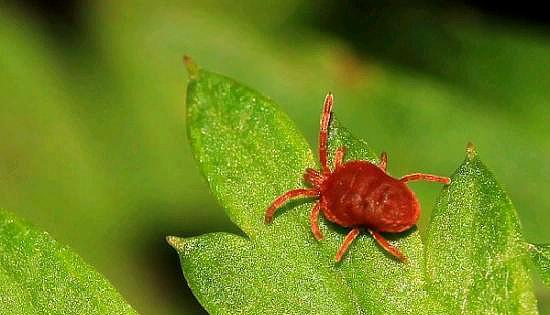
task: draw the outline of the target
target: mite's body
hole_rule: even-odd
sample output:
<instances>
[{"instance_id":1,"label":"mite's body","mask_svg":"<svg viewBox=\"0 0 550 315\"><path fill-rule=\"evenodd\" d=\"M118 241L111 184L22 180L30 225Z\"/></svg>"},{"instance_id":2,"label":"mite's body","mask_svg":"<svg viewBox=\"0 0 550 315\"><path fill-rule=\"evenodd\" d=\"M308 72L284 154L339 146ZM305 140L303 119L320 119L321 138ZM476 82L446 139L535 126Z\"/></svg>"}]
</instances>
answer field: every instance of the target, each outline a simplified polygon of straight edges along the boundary
<instances>
[{"instance_id":1,"label":"mite's body","mask_svg":"<svg viewBox=\"0 0 550 315\"><path fill-rule=\"evenodd\" d=\"M405 260L406 258L399 250L390 244L381 236L378 232L403 232L416 224L420 215L420 205L413 192L406 186L406 182L416 180L423 180L450 184L450 178L418 173L411 174L397 179L390 176L386 173L387 155L382 153L381 162L377 165L367 161L353 161L343 162L345 148L341 147L335 153L333 171L328 167L327 148L328 129L333 101L333 96L329 93L325 100L319 139L319 151L321 166L321 172L307 168L303 178L313 187L309 189L298 189L292 190L278 197L267 210L265 216L265 222L270 223L276 210L288 200L298 197L318 197L319 201L314 206L310 214L311 228L314 236L318 241L323 238L318 226L318 217L321 211L329 221L341 226L352 228L335 256L336 261L340 261L350 245L359 233L361 227L365 227L379 244L398 259Z\"/></svg>"},{"instance_id":2,"label":"mite's body","mask_svg":"<svg viewBox=\"0 0 550 315\"><path fill-rule=\"evenodd\" d=\"M330 221L344 227L363 226L381 232L401 232L407 230L417 222L420 212L420 206L413 192L402 182L389 176L376 165L365 161L350 161L336 168L332 174L321 185L320 189L321 193L320 198L321 207L325 210L323 215Z\"/></svg>"}]
</instances>

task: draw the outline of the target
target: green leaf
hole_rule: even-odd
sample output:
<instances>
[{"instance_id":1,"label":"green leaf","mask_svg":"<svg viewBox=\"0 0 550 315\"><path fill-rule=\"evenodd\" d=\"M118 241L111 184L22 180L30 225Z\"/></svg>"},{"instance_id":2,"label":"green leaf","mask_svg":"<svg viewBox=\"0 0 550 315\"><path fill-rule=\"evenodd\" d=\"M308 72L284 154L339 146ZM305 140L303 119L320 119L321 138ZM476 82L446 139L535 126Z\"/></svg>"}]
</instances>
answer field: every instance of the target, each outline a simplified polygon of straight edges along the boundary
<instances>
[{"instance_id":1,"label":"green leaf","mask_svg":"<svg viewBox=\"0 0 550 315\"><path fill-rule=\"evenodd\" d=\"M423 247L417 231L396 235L390 240L409 257L409 262L404 264L393 259L378 246L370 236L362 235L354 243L341 263L335 265L334 256L347 231L321 220L320 228L326 238L318 243L310 232L309 215L312 204L311 200L298 200L280 209L271 225L265 225L263 221L265 210L274 198L288 190L304 186L302 175L306 167L317 167L312 152L303 137L286 115L268 98L226 77L190 67L191 75L187 93L187 103L189 135L195 155L214 195L226 211L231 220L241 228L246 237L223 233L216 233L190 238L169 237L168 241L180 254L182 268L189 285L202 305L212 314L244 313L249 314L292 314L443 313L440 305L431 299L424 288ZM348 131L333 121L330 138L330 150L344 144L348 150L347 158L378 160L366 143L353 137Z\"/></svg>"},{"instance_id":2,"label":"green leaf","mask_svg":"<svg viewBox=\"0 0 550 315\"><path fill-rule=\"evenodd\" d=\"M0 210L0 314L64 314L87 314L137 314L104 278L69 249L60 245L46 233L37 230L20 221L11 214Z\"/></svg>"},{"instance_id":3,"label":"green leaf","mask_svg":"<svg viewBox=\"0 0 550 315\"><path fill-rule=\"evenodd\" d=\"M444 188L433 213L426 244L426 270L429 292L440 302L446 305L451 313L472 314L537 314L536 303L528 268L529 264L527 250L527 244L523 239L515 209L504 191L497 183L494 177L482 163L472 145L465 160L452 177L452 184Z\"/></svg>"},{"instance_id":4,"label":"green leaf","mask_svg":"<svg viewBox=\"0 0 550 315\"><path fill-rule=\"evenodd\" d=\"M529 251L531 255L532 260L542 280L546 285L550 287L550 244L529 244Z\"/></svg>"}]
</instances>

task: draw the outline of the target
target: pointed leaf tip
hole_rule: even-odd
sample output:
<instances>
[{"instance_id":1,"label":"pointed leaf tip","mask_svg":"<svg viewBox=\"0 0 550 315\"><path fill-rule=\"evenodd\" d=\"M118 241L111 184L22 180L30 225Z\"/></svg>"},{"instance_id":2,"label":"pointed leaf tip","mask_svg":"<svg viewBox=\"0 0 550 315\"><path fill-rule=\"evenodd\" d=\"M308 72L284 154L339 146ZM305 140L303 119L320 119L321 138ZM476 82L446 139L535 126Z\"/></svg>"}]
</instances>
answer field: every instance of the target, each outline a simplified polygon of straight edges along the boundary
<instances>
[{"instance_id":1,"label":"pointed leaf tip","mask_svg":"<svg viewBox=\"0 0 550 315\"><path fill-rule=\"evenodd\" d=\"M467 158L471 160L472 159L477 155L476 147L475 146L472 142L468 142L466 150L467 154Z\"/></svg>"},{"instance_id":2,"label":"pointed leaf tip","mask_svg":"<svg viewBox=\"0 0 550 315\"><path fill-rule=\"evenodd\" d=\"M166 239L167 243L171 246L177 251L181 251L181 250L184 246L184 240L181 238L173 236L167 236Z\"/></svg>"},{"instance_id":3,"label":"pointed leaf tip","mask_svg":"<svg viewBox=\"0 0 550 315\"><path fill-rule=\"evenodd\" d=\"M191 79L194 79L198 78L199 73L199 69L198 65L194 62L190 56L186 55L184 55L183 58L183 60L188 72Z\"/></svg>"}]
</instances>

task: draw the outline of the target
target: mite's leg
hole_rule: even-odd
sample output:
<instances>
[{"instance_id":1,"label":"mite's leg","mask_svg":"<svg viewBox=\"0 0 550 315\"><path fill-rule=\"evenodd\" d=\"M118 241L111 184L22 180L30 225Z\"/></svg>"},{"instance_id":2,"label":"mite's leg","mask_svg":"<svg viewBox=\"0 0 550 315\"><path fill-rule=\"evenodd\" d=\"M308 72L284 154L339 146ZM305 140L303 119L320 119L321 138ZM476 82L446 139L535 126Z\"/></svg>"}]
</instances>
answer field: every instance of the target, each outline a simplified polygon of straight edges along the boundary
<instances>
[{"instance_id":1,"label":"mite's leg","mask_svg":"<svg viewBox=\"0 0 550 315\"><path fill-rule=\"evenodd\" d=\"M320 202L317 202L314 206L311 212L310 217L311 230L315 238L319 241L323 239L323 236L320 230L318 223L319 216L321 204Z\"/></svg>"},{"instance_id":2,"label":"mite's leg","mask_svg":"<svg viewBox=\"0 0 550 315\"><path fill-rule=\"evenodd\" d=\"M449 184L451 182L450 178L428 174L420 173L414 173L401 177L400 181L405 182L422 180L426 181L437 182L445 184Z\"/></svg>"},{"instance_id":3,"label":"mite's leg","mask_svg":"<svg viewBox=\"0 0 550 315\"><path fill-rule=\"evenodd\" d=\"M324 102L323 113L321 119L320 125L319 146L319 153L321 168L321 174L325 175L330 173L330 170L328 166L327 146L328 136L328 130L331 114L333 103L333 95L329 92L326 97Z\"/></svg>"},{"instance_id":4,"label":"mite's leg","mask_svg":"<svg viewBox=\"0 0 550 315\"><path fill-rule=\"evenodd\" d=\"M275 200L266 211L265 216L265 223L267 224L271 223L273 216L278 208L291 199L298 197L312 197L319 196L319 191L315 189L294 189L296 190L291 190L282 195L275 199Z\"/></svg>"},{"instance_id":5,"label":"mite's leg","mask_svg":"<svg viewBox=\"0 0 550 315\"><path fill-rule=\"evenodd\" d=\"M378 233L372 230L368 229L369 232L379 245L394 256L401 261L405 262L408 258L403 254L395 247L388 242Z\"/></svg>"},{"instance_id":6,"label":"mite's leg","mask_svg":"<svg viewBox=\"0 0 550 315\"><path fill-rule=\"evenodd\" d=\"M336 168L340 167L343 163L344 156L346 152L346 148L344 147L339 147L336 151L334 160L335 168Z\"/></svg>"},{"instance_id":7,"label":"mite's leg","mask_svg":"<svg viewBox=\"0 0 550 315\"><path fill-rule=\"evenodd\" d=\"M307 168L304 174L304 179L307 183L311 184L314 188L318 189L325 178L315 170L311 168Z\"/></svg>"},{"instance_id":8,"label":"mite's leg","mask_svg":"<svg viewBox=\"0 0 550 315\"><path fill-rule=\"evenodd\" d=\"M379 168L386 172L387 166L387 159L388 161L387 153L382 151L380 159L381 160L378 166L379 166Z\"/></svg>"},{"instance_id":9,"label":"mite's leg","mask_svg":"<svg viewBox=\"0 0 550 315\"><path fill-rule=\"evenodd\" d=\"M342 258L347 251L352 242L353 242L358 235L360 231L359 228L354 228L348 233L338 251L335 257L335 261L337 262L341 261Z\"/></svg>"}]
</instances>

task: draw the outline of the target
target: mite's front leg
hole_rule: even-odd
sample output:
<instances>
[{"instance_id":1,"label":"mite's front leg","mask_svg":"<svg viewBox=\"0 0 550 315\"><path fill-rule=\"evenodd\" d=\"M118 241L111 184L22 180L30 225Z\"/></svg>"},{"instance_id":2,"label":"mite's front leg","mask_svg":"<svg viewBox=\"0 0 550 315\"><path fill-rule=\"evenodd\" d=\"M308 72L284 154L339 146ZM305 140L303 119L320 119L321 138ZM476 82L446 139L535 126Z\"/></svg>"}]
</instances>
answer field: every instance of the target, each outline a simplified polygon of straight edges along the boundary
<instances>
[{"instance_id":1,"label":"mite's front leg","mask_svg":"<svg viewBox=\"0 0 550 315\"><path fill-rule=\"evenodd\" d=\"M265 216L264 220L266 224L271 223L274 215L277 209L281 207L283 204L292 199L300 197L315 197L319 196L319 191L315 189L295 189L289 191L275 199L265 212Z\"/></svg>"},{"instance_id":2,"label":"mite's front leg","mask_svg":"<svg viewBox=\"0 0 550 315\"><path fill-rule=\"evenodd\" d=\"M404 176L399 180L405 183L411 181L417 181L421 180L425 181L436 182L446 184L450 184L451 181L450 178L446 177L429 174L421 173L415 173L407 175Z\"/></svg>"}]
</instances>

